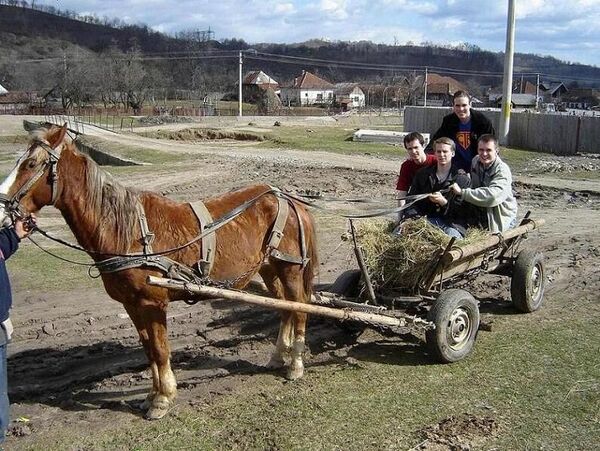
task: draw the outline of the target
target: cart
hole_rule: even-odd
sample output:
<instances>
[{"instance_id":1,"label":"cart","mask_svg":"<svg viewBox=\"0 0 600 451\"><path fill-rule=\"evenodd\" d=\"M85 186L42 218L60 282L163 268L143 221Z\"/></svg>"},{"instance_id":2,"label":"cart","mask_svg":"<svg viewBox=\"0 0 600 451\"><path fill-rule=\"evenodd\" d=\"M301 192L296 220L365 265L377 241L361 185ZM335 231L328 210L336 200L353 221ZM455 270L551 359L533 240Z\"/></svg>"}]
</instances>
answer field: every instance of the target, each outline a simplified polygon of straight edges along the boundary
<instances>
[{"instance_id":1,"label":"cart","mask_svg":"<svg viewBox=\"0 0 600 451\"><path fill-rule=\"evenodd\" d=\"M425 271L414 288L404 293L383 295L374 291L365 265L360 246L354 241L354 247L359 269L343 272L328 289L314 294L310 303L305 304L268 297L241 291L196 284L186 281L148 276L147 283L176 290L184 290L207 298L239 301L274 309L296 311L338 319L344 324L360 323L393 330L412 328L424 330L428 349L431 355L437 360L444 363L456 362L468 356L473 349L480 323L479 303L467 290L454 287L458 282L475 277L482 272L503 275L511 278L511 299L516 309L522 312L534 312L542 306L544 291L544 274L543 255L536 251L519 249L522 242L529 232L538 228L546 222L542 219L532 220L528 213L518 226L505 232L493 234L479 242L461 247L454 246L454 239L432 257ZM424 307L425 314L409 314L405 306L417 304ZM364 288L359 290L361 280Z\"/></svg>"}]
</instances>

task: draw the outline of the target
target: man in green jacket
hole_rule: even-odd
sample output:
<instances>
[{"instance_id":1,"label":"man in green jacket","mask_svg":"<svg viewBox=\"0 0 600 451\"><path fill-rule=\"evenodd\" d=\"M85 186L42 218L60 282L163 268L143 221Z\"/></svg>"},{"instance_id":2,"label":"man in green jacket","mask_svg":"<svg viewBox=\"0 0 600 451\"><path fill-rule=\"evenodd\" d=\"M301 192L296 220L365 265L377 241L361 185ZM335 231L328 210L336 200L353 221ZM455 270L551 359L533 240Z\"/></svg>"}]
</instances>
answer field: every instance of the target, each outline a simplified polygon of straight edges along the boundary
<instances>
[{"instance_id":1,"label":"man in green jacket","mask_svg":"<svg viewBox=\"0 0 600 451\"><path fill-rule=\"evenodd\" d=\"M477 150L478 155L473 158L471 169L471 187L462 189L456 182L449 188L463 200L480 208L481 213L478 224L483 228L487 228L490 232L502 232L516 225L517 209L517 203L512 191L512 175L509 166L500 159L497 139L492 135L486 134L479 137Z\"/></svg>"}]
</instances>

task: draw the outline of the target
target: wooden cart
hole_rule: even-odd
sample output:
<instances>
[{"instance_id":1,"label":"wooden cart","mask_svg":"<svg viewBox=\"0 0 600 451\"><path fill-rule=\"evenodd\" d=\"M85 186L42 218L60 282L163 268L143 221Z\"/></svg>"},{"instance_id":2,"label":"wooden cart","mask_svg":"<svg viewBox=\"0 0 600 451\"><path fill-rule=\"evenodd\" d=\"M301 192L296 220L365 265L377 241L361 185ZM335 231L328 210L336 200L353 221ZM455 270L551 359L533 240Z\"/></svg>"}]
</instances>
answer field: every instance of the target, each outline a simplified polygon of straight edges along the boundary
<instances>
[{"instance_id":1,"label":"wooden cart","mask_svg":"<svg viewBox=\"0 0 600 451\"><path fill-rule=\"evenodd\" d=\"M473 277L482 272L494 273L511 277L511 295L514 306L521 312L533 312L542 305L545 279L542 253L529 250L518 250L527 233L545 224L543 219L536 220L530 219L528 214L516 228L492 235L480 242L462 247L455 247L453 238L445 249L433 256L425 272L413 289L398 295L380 295L373 290L362 256L360 246L355 244L355 250L360 269L347 271L340 275L326 291L317 291L308 305L234 290L195 284L183 281L149 276L148 283L176 290L184 290L213 299L218 298L239 301L274 309L296 311L334 318L344 322L359 323L392 329L411 327L424 329L428 348L433 357L445 363L458 361L471 354L480 324L479 304L468 291L453 287L459 281ZM415 303L427 304L426 315L410 315L402 306ZM358 288L362 279L366 300L358 298Z\"/></svg>"}]
</instances>

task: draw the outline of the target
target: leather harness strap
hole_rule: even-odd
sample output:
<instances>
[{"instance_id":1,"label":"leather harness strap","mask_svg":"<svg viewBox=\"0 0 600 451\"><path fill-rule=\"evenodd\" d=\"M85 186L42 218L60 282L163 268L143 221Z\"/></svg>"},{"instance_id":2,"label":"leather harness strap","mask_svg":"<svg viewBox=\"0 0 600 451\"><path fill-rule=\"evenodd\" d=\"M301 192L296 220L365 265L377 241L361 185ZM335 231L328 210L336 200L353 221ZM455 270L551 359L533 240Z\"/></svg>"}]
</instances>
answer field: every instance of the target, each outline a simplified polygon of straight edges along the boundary
<instances>
[{"instance_id":1,"label":"leather harness strap","mask_svg":"<svg viewBox=\"0 0 600 451\"><path fill-rule=\"evenodd\" d=\"M201 240L201 258L197 263L198 269L203 277L208 277L214 261L216 246L216 233L212 232L203 236ZM213 219L210 213L202 201L196 201L198 202L189 203L198 220L201 234L205 229L205 225L212 224Z\"/></svg>"},{"instance_id":2,"label":"leather harness strap","mask_svg":"<svg viewBox=\"0 0 600 451\"><path fill-rule=\"evenodd\" d=\"M270 236L268 246L270 256L279 260L294 264L302 265L302 267L306 266L308 260L306 251L305 236L302 219L301 219L295 206L288 197L277 188L271 187L272 193L277 197L278 203L278 212ZM284 235L284 230L288 217L290 203L298 219L300 240L301 257L297 257L280 251L277 249Z\"/></svg>"},{"instance_id":3,"label":"leather harness strap","mask_svg":"<svg viewBox=\"0 0 600 451\"><path fill-rule=\"evenodd\" d=\"M136 209L138 216L139 223L141 235L141 242L143 246L143 250L144 254L153 254L152 243L154 241L155 235L149 229L145 212L144 208L142 204L139 200L136 203Z\"/></svg>"}]
</instances>

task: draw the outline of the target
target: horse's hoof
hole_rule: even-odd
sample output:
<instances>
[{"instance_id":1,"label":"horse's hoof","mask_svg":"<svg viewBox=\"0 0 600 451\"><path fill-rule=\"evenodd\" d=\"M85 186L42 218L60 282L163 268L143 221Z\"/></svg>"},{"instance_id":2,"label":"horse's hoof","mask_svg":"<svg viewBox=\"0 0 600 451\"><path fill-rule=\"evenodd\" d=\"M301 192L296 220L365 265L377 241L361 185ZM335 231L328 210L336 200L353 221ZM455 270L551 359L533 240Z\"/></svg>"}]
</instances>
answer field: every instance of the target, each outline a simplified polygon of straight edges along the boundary
<instances>
[{"instance_id":1,"label":"horse's hoof","mask_svg":"<svg viewBox=\"0 0 600 451\"><path fill-rule=\"evenodd\" d=\"M154 397L154 395L149 395L146 399L138 404L139 411L140 410L145 411L149 410L152 405Z\"/></svg>"},{"instance_id":2,"label":"horse's hoof","mask_svg":"<svg viewBox=\"0 0 600 451\"><path fill-rule=\"evenodd\" d=\"M281 358L277 357L272 357L269 361L266 366L269 369L279 369L281 368L285 365L285 361Z\"/></svg>"},{"instance_id":3,"label":"horse's hoof","mask_svg":"<svg viewBox=\"0 0 600 451\"><path fill-rule=\"evenodd\" d=\"M168 411L168 407L159 407L153 406L148 409L149 410L145 413L144 418L148 420L157 420L162 418L166 415Z\"/></svg>"},{"instance_id":4,"label":"horse's hoof","mask_svg":"<svg viewBox=\"0 0 600 451\"><path fill-rule=\"evenodd\" d=\"M301 378L302 377L304 372L304 367L302 366L298 366L300 367L289 367L285 378L291 381L294 381Z\"/></svg>"}]
</instances>

